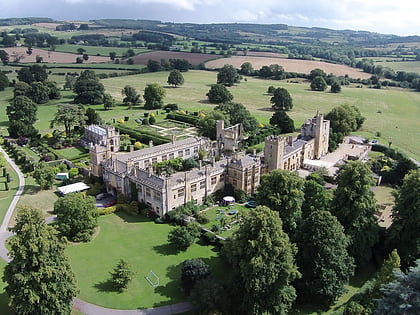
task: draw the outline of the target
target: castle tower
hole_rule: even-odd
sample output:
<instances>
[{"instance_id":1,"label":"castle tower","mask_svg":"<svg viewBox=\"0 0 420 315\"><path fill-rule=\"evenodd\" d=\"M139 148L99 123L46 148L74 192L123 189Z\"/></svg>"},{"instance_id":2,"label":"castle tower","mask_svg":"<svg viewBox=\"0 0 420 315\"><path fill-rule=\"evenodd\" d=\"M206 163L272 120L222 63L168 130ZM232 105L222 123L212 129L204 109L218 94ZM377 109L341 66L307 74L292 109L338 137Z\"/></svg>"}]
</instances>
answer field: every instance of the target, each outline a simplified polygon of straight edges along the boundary
<instances>
[{"instance_id":1,"label":"castle tower","mask_svg":"<svg viewBox=\"0 0 420 315\"><path fill-rule=\"evenodd\" d=\"M265 164L267 167L267 171L269 172L276 169L283 169L283 157L285 144L285 140L283 137L271 135L271 136L266 137L265 142L264 154Z\"/></svg>"},{"instance_id":2,"label":"castle tower","mask_svg":"<svg viewBox=\"0 0 420 315\"><path fill-rule=\"evenodd\" d=\"M315 117L315 123L314 146L314 158L318 159L328 153L329 137L330 120L324 120L323 115L318 113Z\"/></svg>"}]
</instances>

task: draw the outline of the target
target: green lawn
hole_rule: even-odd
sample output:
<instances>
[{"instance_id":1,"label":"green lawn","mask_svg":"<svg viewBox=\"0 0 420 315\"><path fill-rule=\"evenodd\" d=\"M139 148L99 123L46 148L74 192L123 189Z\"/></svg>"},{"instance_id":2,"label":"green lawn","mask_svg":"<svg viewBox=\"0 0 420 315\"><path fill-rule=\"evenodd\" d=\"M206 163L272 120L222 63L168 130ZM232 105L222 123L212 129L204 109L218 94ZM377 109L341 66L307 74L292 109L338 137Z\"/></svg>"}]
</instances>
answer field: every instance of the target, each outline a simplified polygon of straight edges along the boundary
<instances>
[{"instance_id":1,"label":"green lawn","mask_svg":"<svg viewBox=\"0 0 420 315\"><path fill-rule=\"evenodd\" d=\"M7 178L3 177L3 172L1 168L0 171L0 221L1 223L11 202L14 196L15 195L19 185L19 180L16 172L7 164L6 167L7 172L10 174L10 180L12 180L8 183L9 185L9 191L5 191L5 185L6 179Z\"/></svg>"},{"instance_id":2,"label":"green lawn","mask_svg":"<svg viewBox=\"0 0 420 315\"><path fill-rule=\"evenodd\" d=\"M186 259L201 258L216 270L216 275L221 273L222 265L213 247L194 244L185 252L176 252L167 242L168 233L173 227L166 224L156 224L148 219L140 217L133 217L123 214L113 214L99 218L100 231L97 237L89 243L71 246L66 250L71 259L72 266L77 276L79 287L81 291L79 297L89 302L107 307L126 309L146 308L186 301L180 289L180 273L181 263ZM131 266L136 275L127 290L122 293L112 291L108 281L110 272L120 259L125 259ZM160 277L160 285L154 289L145 278L151 269Z\"/></svg>"}]
</instances>

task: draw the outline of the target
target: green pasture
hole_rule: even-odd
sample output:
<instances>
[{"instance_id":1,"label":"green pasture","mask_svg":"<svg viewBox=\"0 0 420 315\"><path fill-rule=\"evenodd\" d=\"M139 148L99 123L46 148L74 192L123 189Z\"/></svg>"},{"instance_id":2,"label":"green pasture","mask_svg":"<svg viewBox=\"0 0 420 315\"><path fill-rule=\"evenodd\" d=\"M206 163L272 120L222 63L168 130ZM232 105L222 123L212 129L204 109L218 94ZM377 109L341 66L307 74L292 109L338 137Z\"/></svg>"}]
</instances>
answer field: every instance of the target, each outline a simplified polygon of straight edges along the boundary
<instances>
[{"instance_id":1,"label":"green pasture","mask_svg":"<svg viewBox=\"0 0 420 315\"><path fill-rule=\"evenodd\" d=\"M19 184L19 179L17 174L9 164L6 164L5 168L10 175L9 190L6 192L5 187L6 177L3 177L3 171L0 167L0 224L4 217L11 202L17 191Z\"/></svg>"},{"instance_id":2,"label":"green pasture","mask_svg":"<svg viewBox=\"0 0 420 315\"><path fill-rule=\"evenodd\" d=\"M185 259L201 258L216 271L216 275L221 273L222 268L221 263L213 248L195 243L184 252L178 252L167 243L168 232L174 228L166 224L156 224L148 219L140 217L133 217L118 213L99 218L99 234L91 242L72 246L67 249L67 253L70 257L73 269L76 273L80 292L79 297L89 302L106 307L125 309L141 309L176 303L186 299L180 288L181 264ZM133 281L129 284L128 289L122 293L113 291L109 281L109 273L120 259L125 259L131 266L135 274ZM160 285L155 288L149 284L145 278L151 269L160 278Z\"/></svg>"},{"instance_id":3,"label":"green pasture","mask_svg":"<svg viewBox=\"0 0 420 315\"><path fill-rule=\"evenodd\" d=\"M56 45L55 51L59 52L76 53L79 48L83 48L88 55L97 56L104 56L108 57L110 52L116 52L117 58L121 58L127 51L127 50L132 49L136 55L142 53L149 52L150 50L143 48L111 47L95 46L82 45L70 44L66 44L62 45Z\"/></svg>"},{"instance_id":4,"label":"green pasture","mask_svg":"<svg viewBox=\"0 0 420 315\"><path fill-rule=\"evenodd\" d=\"M378 61L380 62L375 62L375 65L381 65L384 67L388 67L396 71L413 72L420 73L420 61L388 61L390 62L384 61Z\"/></svg>"}]
</instances>

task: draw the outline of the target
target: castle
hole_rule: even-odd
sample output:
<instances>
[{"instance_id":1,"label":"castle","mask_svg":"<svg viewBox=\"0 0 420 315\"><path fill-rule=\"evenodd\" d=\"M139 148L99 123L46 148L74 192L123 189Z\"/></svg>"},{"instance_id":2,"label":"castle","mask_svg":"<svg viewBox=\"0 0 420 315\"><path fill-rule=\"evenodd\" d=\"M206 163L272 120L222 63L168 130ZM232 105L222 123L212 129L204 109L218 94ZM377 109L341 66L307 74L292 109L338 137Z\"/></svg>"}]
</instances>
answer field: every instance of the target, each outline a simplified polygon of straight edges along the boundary
<instances>
[{"instance_id":1,"label":"castle","mask_svg":"<svg viewBox=\"0 0 420 315\"><path fill-rule=\"evenodd\" d=\"M324 120L323 115L318 113L315 117L307 121L301 128L301 134L296 138L291 137L271 136L266 137L264 152L259 154L246 154L239 150L240 141L243 135L243 130L240 124L225 129L223 121L217 121L217 140L212 142L209 138L193 137L177 141L173 135L170 143L154 146L151 141L148 148L135 151L131 147L129 152L119 153L119 135L114 127L90 126L85 129L85 137L90 143L91 173L96 176L102 176L107 190L115 195L120 192L130 199L136 199L140 202L147 204L157 215L162 216L168 212L190 201L203 204L208 196L230 184L236 189L243 190L249 194L255 193L260 181L261 175L276 169L283 169L293 171L302 167L305 159L319 159L328 152L329 132L329 120ZM204 166L201 160L198 168L184 172L180 172L170 175L159 175L154 173L154 164L180 157L181 159L197 158L200 151L208 152L209 158ZM91 135L97 131L100 135Z\"/></svg>"}]
</instances>

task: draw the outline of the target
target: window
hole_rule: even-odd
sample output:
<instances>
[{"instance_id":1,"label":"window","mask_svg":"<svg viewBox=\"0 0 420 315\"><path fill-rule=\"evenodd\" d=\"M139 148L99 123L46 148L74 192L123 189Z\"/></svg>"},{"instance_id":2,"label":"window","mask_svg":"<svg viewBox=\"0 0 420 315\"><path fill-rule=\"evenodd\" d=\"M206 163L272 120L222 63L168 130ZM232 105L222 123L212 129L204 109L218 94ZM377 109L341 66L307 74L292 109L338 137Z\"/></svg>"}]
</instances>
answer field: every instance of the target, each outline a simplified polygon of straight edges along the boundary
<instances>
[{"instance_id":1,"label":"window","mask_svg":"<svg viewBox=\"0 0 420 315\"><path fill-rule=\"evenodd\" d=\"M145 168L149 167L150 165L150 160L145 160L144 162Z\"/></svg>"},{"instance_id":2,"label":"window","mask_svg":"<svg viewBox=\"0 0 420 315\"><path fill-rule=\"evenodd\" d=\"M137 185L137 189L139 193L142 193L142 189L143 190L141 185Z\"/></svg>"},{"instance_id":3,"label":"window","mask_svg":"<svg viewBox=\"0 0 420 315\"><path fill-rule=\"evenodd\" d=\"M180 188L179 190L178 188L178 198L183 197L185 194L185 189L184 188Z\"/></svg>"},{"instance_id":4,"label":"window","mask_svg":"<svg viewBox=\"0 0 420 315\"><path fill-rule=\"evenodd\" d=\"M220 176L220 181L223 181L225 176L225 175L223 172Z\"/></svg>"},{"instance_id":5,"label":"window","mask_svg":"<svg viewBox=\"0 0 420 315\"><path fill-rule=\"evenodd\" d=\"M190 149L186 149L185 152L186 155L190 155Z\"/></svg>"},{"instance_id":6,"label":"window","mask_svg":"<svg viewBox=\"0 0 420 315\"><path fill-rule=\"evenodd\" d=\"M197 189L197 184L192 184L191 187L191 192L195 192Z\"/></svg>"},{"instance_id":7,"label":"window","mask_svg":"<svg viewBox=\"0 0 420 315\"><path fill-rule=\"evenodd\" d=\"M178 155L179 157L183 157L183 150L179 150L181 151L178 151Z\"/></svg>"},{"instance_id":8,"label":"window","mask_svg":"<svg viewBox=\"0 0 420 315\"><path fill-rule=\"evenodd\" d=\"M153 194L153 198L156 200L161 200L161 192L157 191L154 191Z\"/></svg>"},{"instance_id":9,"label":"window","mask_svg":"<svg viewBox=\"0 0 420 315\"><path fill-rule=\"evenodd\" d=\"M157 162L157 157L153 157L155 158L152 158L152 164L158 163Z\"/></svg>"},{"instance_id":10,"label":"window","mask_svg":"<svg viewBox=\"0 0 420 315\"><path fill-rule=\"evenodd\" d=\"M212 177L211 178L211 185L215 185L217 180L217 178L218 177L214 176Z\"/></svg>"},{"instance_id":11,"label":"window","mask_svg":"<svg viewBox=\"0 0 420 315\"><path fill-rule=\"evenodd\" d=\"M148 197L151 197L151 192L150 188L146 187L145 191L145 195Z\"/></svg>"},{"instance_id":12,"label":"window","mask_svg":"<svg viewBox=\"0 0 420 315\"><path fill-rule=\"evenodd\" d=\"M193 153L196 154L194 153L198 153L198 146L195 146L193 149Z\"/></svg>"},{"instance_id":13,"label":"window","mask_svg":"<svg viewBox=\"0 0 420 315\"><path fill-rule=\"evenodd\" d=\"M174 153L170 153L169 155L169 159L174 159Z\"/></svg>"},{"instance_id":14,"label":"window","mask_svg":"<svg viewBox=\"0 0 420 315\"><path fill-rule=\"evenodd\" d=\"M200 183L200 189L204 189L205 187L205 180L202 180Z\"/></svg>"},{"instance_id":15,"label":"window","mask_svg":"<svg viewBox=\"0 0 420 315\"><path fill-rule=\"evenodd\" d=\"M167 159L167 155L162 155L162 158L161 156L162 161L166 161Z\"/></svg>"}]
</instances>

